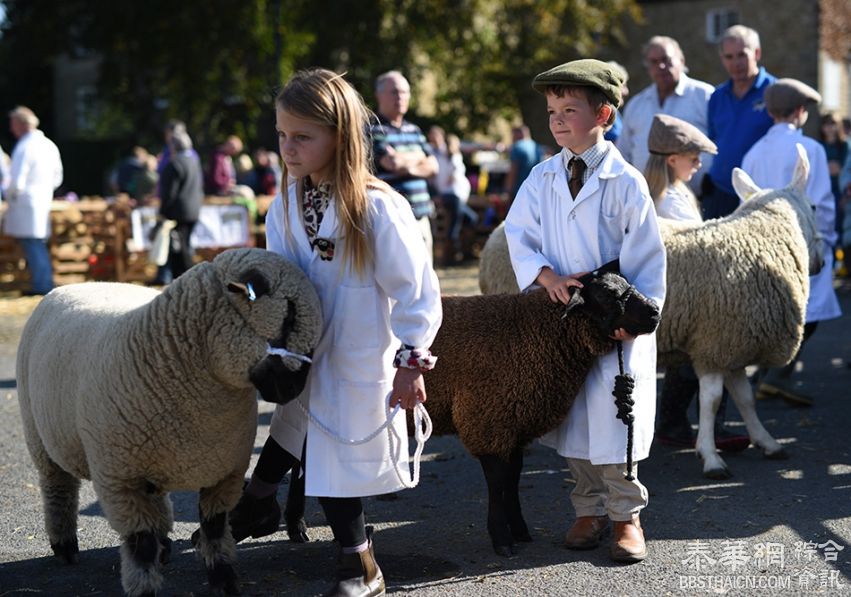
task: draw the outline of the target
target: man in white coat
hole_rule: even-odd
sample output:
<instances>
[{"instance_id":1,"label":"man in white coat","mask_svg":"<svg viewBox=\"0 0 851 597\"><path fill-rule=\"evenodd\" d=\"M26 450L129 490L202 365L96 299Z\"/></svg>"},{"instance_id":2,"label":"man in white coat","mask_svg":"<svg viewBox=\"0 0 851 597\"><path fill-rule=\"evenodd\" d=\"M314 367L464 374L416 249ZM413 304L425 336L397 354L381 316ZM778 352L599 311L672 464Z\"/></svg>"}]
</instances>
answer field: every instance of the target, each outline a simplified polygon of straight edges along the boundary
<instances>
[{"instance_id":1,"label":"man in white coat","mask_svg":"<svg viewBox=\"0 0 851 597\"><path fill-rule=\"evenodd\" d=\"M551 132L563 151L535 167L521 187L507 217L505 231L518 286L524 290L536 284L545 287L552 301L568 302L571 288L582 285L575 278L618 258L621 272L639 291L662 307L665 295L665 252L657 225L654 206L643 176L625 161L614 145L603 140L603 131L611 123L621 99L622 78L611 67L597 60L575 60L537 75L532 86L546 96ZM614 524L610 555L616 562L636 562L646 558L646 547L638 513L648 504L648 490L635 478L624 477L628 436L612 397L613 382L620 369L616 350L596 361L563 424L541 440L567 459L577 485L570 495L577 518L564 539L570 549L589 549L598 546L612 519ZM623 330L613 330L612 339L623 340L625 368L635 377L633 458L637 461L648 457L653 434L656 396L656 350L655 333L632 338Z\"/></svg>"},{"instance_id":2,"label":"man in white coat","mask_svg":"<svg viewBox=\"0 0 851 597\"><path fill-rule=\"evenodd\" d=\"M667 114L688 122L705 134L708 130L707 112L709 99L714 90L713 86L705 82L688 77L684 55L677 40L666 36L653 36L644 46L642 51L644 64L653 83L634 96L624 109L623 128L616 144L625 159L643 173L649 157L648 144L649 133L655 114ZM701 168L693 177L690 185L695 193L699 194L701 181L711 164L713 155L705 152L701 154Z\"/></svg>"},{"instance_id":3,"label":"man in white coat","mask_svg":"<svg viewBox=\"0 0 851 597\"><path fill-rule=\"evenodd\" d=\"M53 289L52 267L47 242L50 233L49 216L54 191L63 181L63 169L59 151L55 144L38 129L39 120L29 108L19 106L9 113L11 133L18 139L12 154L9 182L4 194L8 204L2 227L6 234L16 238L23 249L31 278L31 290L24 293L30 295L43 295Z\"/></svg>"},{"instance_id":4,"label":"man in white coat","mask_svg":"<svg viewBox=\"0 0 851 597\"><path fill-rule=\"evenodd\" d=\"M835 227L835 204L831 189L830 176L825 149L819 142L803 135L801 130L808 117L808 106L821 102L821 96L811 87L794 79L780 79L766 88L764 98L766 109L776 123L743 157L742 169L749 174L756 184L764 188L784 188L791 182L798 154L796 145L801 145L806 151L810 166L807 193L815 209L817 228L824 241L824 265L819 273L810 277L810 292L807 305L804 339L797 355L786 368L770 370L758 388L758 397L780 396L797 404L812 405L813 399L797 390L789 379L805 342L815 332L818 322L841 317L841 310L832 284L833 266L833 251L838 239Z\"/></svg>"}]
</instances>

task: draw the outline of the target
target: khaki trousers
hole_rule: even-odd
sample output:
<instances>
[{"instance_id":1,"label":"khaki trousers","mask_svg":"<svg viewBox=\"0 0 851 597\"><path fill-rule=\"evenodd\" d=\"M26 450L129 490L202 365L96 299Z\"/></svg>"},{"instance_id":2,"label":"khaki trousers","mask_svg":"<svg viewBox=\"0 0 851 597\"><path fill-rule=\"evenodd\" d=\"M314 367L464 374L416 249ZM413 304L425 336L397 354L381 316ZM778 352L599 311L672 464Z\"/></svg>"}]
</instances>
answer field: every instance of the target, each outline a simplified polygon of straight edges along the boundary
<instances>
[{"instance_id":1,"label":"khaki trousers","mask_svg":"<svg viewBox=\"0 0 851 597\"><path fill-rule=\"evenodd\" d=\"M625 480L626 464L593 465L589 460L566 458L572 475L577 483L570 496L577 517L584 516L607 516L614 521L629 521L648 504L648 492L638 479L637 464L633 463L633 481Z\"/></svg>"}]
</instances>

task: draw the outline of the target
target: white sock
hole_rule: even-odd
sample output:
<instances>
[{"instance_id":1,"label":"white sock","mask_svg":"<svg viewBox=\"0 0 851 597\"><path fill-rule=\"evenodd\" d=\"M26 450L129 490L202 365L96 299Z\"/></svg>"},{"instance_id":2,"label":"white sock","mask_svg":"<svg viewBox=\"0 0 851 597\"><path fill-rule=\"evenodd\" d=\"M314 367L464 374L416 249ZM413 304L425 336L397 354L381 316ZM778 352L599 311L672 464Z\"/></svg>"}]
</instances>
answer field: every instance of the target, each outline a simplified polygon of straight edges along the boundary
<instances>
[{"instance_id":1,"label":"white sock","mask_svg":"<svg viewBox=\"0 0 851 597\"><path fill-rule=\"evenodd\" d=\"M347 554L351 554L364 552L368 550L369 543L366 541L361 544L355 546L349 547L342 547L342 553Z\"/></svg>"}]
</instances>

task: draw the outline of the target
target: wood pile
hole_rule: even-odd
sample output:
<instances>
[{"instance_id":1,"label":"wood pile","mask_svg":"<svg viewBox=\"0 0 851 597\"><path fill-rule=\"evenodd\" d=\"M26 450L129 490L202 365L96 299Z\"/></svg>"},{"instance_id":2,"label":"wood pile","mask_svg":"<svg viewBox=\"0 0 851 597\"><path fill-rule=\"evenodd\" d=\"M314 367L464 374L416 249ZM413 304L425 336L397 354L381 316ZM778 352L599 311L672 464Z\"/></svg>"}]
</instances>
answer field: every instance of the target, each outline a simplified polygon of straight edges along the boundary
<instances>
[{"instance_id":1,"label":"wood pile","mask_svg":"<svg viewBox=\"0 0 851 597\"><path fill-rule=\"evenodd\" d=\"M143 282L154 277L157 268L147 263L147 251L127 251L127 240L132 237L130 214L133 206L125 195L108 201L98 197L86 197L74 202L55 200L51 208L51 236L48 243L52 258L55 284L60 285L91 280L131 282ZM16 240L0 233L0 291L22 290L29 287L29 277L23 253ZM257 246L265 247L265 228L262 223L273 197L257 197L257 218L251 230ZM202 249L196 252L196 261L209 260L224 249ZM228 204L228 198L214 197L205 199L206 204Z\"/></svg>"}]
</instances>

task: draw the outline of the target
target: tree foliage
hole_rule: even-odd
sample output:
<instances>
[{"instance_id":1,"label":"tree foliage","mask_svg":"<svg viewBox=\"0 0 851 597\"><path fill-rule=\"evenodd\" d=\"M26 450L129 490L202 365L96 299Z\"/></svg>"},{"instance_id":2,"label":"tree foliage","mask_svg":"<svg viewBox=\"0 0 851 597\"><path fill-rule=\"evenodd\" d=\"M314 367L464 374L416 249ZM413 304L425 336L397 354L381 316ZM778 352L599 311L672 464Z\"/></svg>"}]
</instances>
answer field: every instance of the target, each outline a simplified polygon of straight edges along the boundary
<instances>
[{"instance_id":1,"label":"tree foliage","mask_svg":"<svg viewBox=\"0 0 851 597\"><path fill-rule=\"evenodd\" d=\"M297 68L316 65L344 71L371 104L373 77L394 67L404 71L415 86L427 72L437 84L436 119L461 134L485 129L496 115L531 114L536 99L529 84L533 74L569 59L597 54L602 46L619 41L621 22L638 14L634 0L260 0L184 1L148 0L132 3L109 0L5 0L7 16L0 40L0 59L5 66L0 78L0 95L18 103L28 103L41 114L52 112L52 68L59 54L99 56L100 60L95 137L159 139L162 125L169 118L183 118L201 143L211 144L231 131L254 138L257 124L270 114L274 89Z\"/></svg>"}]
</instances>

